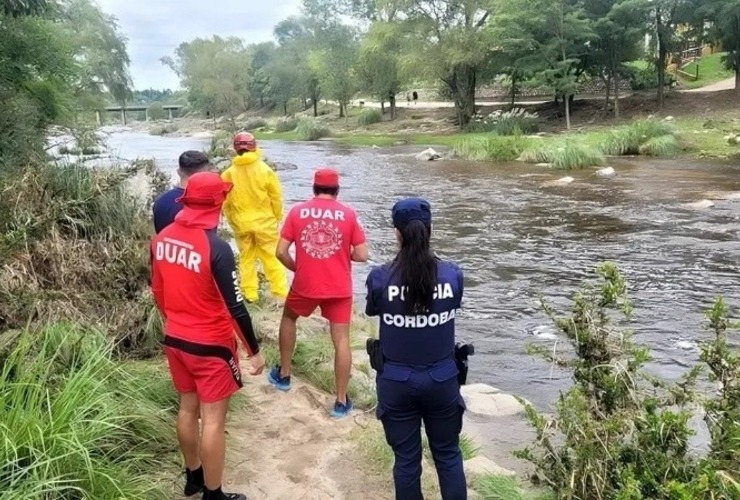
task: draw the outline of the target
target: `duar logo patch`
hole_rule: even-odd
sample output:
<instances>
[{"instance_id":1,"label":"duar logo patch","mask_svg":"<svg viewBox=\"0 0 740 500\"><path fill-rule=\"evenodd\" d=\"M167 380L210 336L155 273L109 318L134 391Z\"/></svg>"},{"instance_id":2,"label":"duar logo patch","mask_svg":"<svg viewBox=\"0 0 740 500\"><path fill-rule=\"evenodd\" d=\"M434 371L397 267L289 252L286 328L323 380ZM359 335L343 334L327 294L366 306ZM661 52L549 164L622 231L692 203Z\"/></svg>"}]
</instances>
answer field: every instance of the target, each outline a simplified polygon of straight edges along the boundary
<instances>
[{"instance_id":1,"label":"duar logo patch","mask_svg":"<svg viewBox=\"0 0 740 500\"><path fill-rule=\"evenodd\" d=\"M301 234L301 245L305 252L310 256L317 259L325 259L329 258L338 252L341 247L343 240L342 232L333 223L322 220L312 222L305 227Z\"/></svg>"}]
</instances>

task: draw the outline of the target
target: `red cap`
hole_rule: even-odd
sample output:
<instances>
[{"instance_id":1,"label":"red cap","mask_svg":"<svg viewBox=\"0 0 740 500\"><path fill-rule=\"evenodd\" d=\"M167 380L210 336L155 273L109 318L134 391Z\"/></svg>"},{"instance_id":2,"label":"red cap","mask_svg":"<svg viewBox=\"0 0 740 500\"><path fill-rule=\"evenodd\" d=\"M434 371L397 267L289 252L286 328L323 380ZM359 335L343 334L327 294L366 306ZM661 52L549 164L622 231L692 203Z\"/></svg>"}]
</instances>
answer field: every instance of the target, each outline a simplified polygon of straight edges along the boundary
<instances>
[{"instance_id":1,"label":"red cap","mask_svg":"<svg viewBox=\"0 0 740 500\"><path fill-rule=\"evenodd\" d=\"M329 168L323 168L316 171L314 177L314 185L316 186L328 188L339 188L339 175L337 171L333 169Z\"/></svg>"},{"instance_id":2,"label":"red cap","mask_svg":"<svg viewBox=\"0 0 740 500\"><path fill-rule=\"evenodd\" d=\"M219 174L212 172L202 172L192 175L189 179L184 194L176 200L186 206L205 209L221 206L232 188L233 184L222 180Z\"/></svg>"}]
</instances>

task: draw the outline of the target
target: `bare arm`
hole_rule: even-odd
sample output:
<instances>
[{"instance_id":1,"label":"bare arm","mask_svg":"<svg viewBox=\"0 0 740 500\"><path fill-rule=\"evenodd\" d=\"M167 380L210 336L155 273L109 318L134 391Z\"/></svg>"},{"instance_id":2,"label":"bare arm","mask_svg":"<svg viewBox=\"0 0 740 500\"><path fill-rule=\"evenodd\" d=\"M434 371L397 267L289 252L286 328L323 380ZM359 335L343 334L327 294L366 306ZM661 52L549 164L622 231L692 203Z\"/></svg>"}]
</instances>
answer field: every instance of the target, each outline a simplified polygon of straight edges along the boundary
<instances>
[{"instance_id":1,"label":"bare arm","mask_svg":"<svg viewBox=\"0 0 740 500\"><path fill-rule=\"evenodd\" d=\"M296 265L294 260L289 251L292 242L289 241L281 237L278 243L276 252L276 256L281 263L290 271L295 272L296 270Z\"/></svg>"},{"instance_id":2,"label":"bare arm","mask_svg":"<svg viewBox=\"0 0 740 500\"><path fill-rule=\"evenodd\" d=\"M355 262L367 262L369 255L368 247L366 243L363 243L359 245L352 247L351 256L351 260Z\"/></svg>"}]
</instances>

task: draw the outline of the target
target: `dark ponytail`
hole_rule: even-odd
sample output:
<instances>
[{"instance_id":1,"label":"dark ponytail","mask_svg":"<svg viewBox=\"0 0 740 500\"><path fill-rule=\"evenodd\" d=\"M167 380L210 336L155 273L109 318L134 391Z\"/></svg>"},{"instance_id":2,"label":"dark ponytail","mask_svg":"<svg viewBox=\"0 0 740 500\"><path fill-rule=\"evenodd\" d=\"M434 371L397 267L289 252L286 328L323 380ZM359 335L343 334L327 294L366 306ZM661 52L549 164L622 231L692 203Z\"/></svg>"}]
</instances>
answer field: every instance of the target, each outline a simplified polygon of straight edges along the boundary
<instances>
[{"instance_id":1,"label":"dark ponytail","mask_svg":"<svg viewBox=\"0 0 740 500\"><path fill-rule=\"evenodd\" d=\"M393 264L394 273L400 277L400 286L406 287L405 296L405 306L407 314L414 314L423 313L432 309L433 303L433 296L437 282L437 261L430 247L430 228L419 220L411 220L401 232L401 248Z\"/></svg>"}]
</instances>

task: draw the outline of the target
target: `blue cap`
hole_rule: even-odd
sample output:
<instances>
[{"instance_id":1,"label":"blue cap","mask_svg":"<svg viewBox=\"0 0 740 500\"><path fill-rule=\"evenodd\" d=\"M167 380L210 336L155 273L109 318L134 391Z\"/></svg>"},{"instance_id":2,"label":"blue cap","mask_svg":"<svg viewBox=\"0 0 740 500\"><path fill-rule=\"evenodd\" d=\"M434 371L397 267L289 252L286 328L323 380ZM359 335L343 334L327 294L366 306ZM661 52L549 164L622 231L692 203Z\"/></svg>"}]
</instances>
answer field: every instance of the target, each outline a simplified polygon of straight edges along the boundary
<instances>
[{"instance_id":1,"label":"blue cap","mask_svg":"<svg viewBox=\"0 0 740 500\"><path fill-rule=\"evenodd\" d=\"M392 210L392 216L393 224L397 229L402 230L413 220L418 220L430 228L432 220L431 207L429 202L421 198L407 198L398 201L394 206Z\"/></svg>"}]
</instances>

